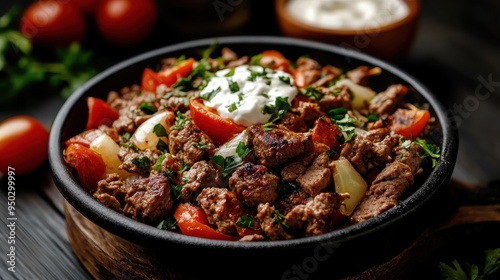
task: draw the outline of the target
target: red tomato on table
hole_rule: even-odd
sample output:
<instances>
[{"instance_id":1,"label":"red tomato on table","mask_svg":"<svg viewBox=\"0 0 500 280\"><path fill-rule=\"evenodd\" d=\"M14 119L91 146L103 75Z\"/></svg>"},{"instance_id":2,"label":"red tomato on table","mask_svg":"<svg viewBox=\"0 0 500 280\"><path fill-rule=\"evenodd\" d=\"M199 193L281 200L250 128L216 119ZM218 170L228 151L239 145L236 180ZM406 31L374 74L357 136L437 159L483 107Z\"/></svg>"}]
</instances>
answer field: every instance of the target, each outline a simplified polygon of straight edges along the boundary
<instances>
[{"instance_id":1,"label":"red tomato on table","mask_svg":"<svg viewBox=\"0 0 500 280\"><path fill-rule=\"evenodd\" d=\"M102 0L98 6L96 18L97 22L97 26L103 38L111 44L119 46L131 46L136 45L146 40L151 34L154 29L157 19L157 9L154 0Z\"/></svg>"},{"instance_id":2,"label":"red tomato on table","mask_svg":"<svg viewBox=\"0 0 500 280\"><path fill-rule=\"evenodd\" d=\"M0 123L0 173L7 174L8 167L14 168L15 175L25 175L34 171L42 165L46 160L48 153L48 144L49 132L41 122L34 118L29 116L20 115L9 118Z\"/></svg>"},{"instance_id":3,"label":"red tomato on table","mask_svg":"<svg viewBox=\"0 0 500 280\"><path fill-rule=\"evenodd\" d=\"M23 35L31 39L34 44L38 44L50 47L65 47L74 42L81 42L85 35L87 28L87 24L84 16L81 10L71 2L65 1L47 0L49 1L36 1L27 8L24 12L21 19L20 30Z\"/></svg>"}]
</instances>

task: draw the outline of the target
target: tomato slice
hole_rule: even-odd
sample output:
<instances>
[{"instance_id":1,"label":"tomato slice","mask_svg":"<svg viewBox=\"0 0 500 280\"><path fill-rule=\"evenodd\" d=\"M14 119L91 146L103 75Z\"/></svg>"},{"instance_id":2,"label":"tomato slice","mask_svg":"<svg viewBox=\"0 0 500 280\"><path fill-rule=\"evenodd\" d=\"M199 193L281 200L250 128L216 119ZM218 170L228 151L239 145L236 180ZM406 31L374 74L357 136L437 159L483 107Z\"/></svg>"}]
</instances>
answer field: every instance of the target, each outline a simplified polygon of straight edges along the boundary
<instances>
[{"instance_id":1,"label":"tomato slice","mask_svg":"<svg viewBox=\"0 0 500 280\"><path fill-rule=\"evenodd\" d=\"M179 227L182 233L186 235L212 239L233 241L238 240L238 237L230 236L215 230L209 226L209 223L205 213L201 208L189 203L184 203L178 205L173 215L176 220Z\"/></svg>"},{"instance_id":2,"label":"tomato slice","mask_svg":"<svg viewBox=\"0 0 500 280\"><path fill-rule=\"evenodd\" d=\"M291 71L290 70L290 61L283 56L283 54L276 50L266 50L261 53L262 57L259 62L261 66L268 67L271 69L276 70L281 70L287 72Z\"/></svg>"},{"instance_id":3,"label":"tomato slice","mask_svg":"<svg viewBox=\"0 0 500 280\"><path fill-rule=\"evenodd\" d=\"M141 84L143 90L146 91L155 93L157 87L160 83L156 72L149 68L145 68L143 72Z\"/></svg>"},{"instance_id":4,"label":"tomato slice","mask_svg":"<svg viewBox=\"0 0 500 280\"><path fill-rule=\"evenodd\" d=\"M66 162L72 167L76 169L81 184L85 191L89 193L93 193L96 191L98 182L105 177L106 167L104 162L102 158L99 154L87 147L78 143L74 143L69 145L66 149L64 153L64 157Z\"/></svg>"},{"instance_id":5,"label":"tomato slice","mask_svg":"<svg viewBox=\"0 0 500 280\"><path fill-rule=\"evenodd\" d=\"M194 64L196 59L192 58L188 58L177 65L171 68L164 70L158 72L157 75L158 80L160 84L163 84L169 87L175 84L179 78L186 77L193 69Z\"/></svg>"},{"instance_id":6,"label":"tomato slice","mask_svg":"<svg viewBox=\"0 0 500 280\"><path fill-rule=\"evenodd\" d=\"M223 118L213 109L204 105L202 99L193 98L190 102L190 110L192 118L196 125L203 131L211 138L219 144L223 144L229 140L237 134L243 131L246 127L235 123L235 122L230 119Z\"/></svg>"},{"instance_id":7,"label":"tomato slice","mask_svg":"<svg viewBox=\"0 0 500 280\"><path fill-rule=\"evenodd\" d=\"M101 99L93 97L88 97L87 102L89 113L88 119L86 127L87 130L97 128L101 125L111 126L114 121L119 118L119 112L109 105L108 103Z\"/></svg>"},{"instance_id":8,"label":"tomato slice","mask_svg":"<svg viewBox=\"0 0 500 280\"><path fill-rule=\"evenodd\" d=\"M398 109L392 114L393 120L392 125L392 129L397 133L401 135L407 139L413 139L417 137L422 131L426 125L430 117L430 113L426 110L412 109Z\"/></svg>"}]
</instances>

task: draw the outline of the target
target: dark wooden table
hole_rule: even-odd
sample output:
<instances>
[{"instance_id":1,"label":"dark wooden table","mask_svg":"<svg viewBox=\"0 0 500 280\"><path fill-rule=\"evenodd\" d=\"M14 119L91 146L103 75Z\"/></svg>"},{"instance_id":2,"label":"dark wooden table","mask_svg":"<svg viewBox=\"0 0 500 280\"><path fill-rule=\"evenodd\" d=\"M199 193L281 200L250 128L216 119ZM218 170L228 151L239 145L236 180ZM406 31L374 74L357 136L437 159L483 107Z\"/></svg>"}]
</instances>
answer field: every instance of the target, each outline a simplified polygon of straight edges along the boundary
<instances>
[{"instance_id":1,"label":"dark wooden table","mask_svg":"<svg viewBox=\"0 0 500 280\"><path fill-rule=\"evenodd\" d=\"M483 184L488 186L485 190L498 193L500 173L500 120L500 25L497 20L500 13L500 4L494 0L469 1L465 0L447 0L437 1L423 0L423 11L418 34L411 51L399 66L422 81L449 109L449 117L454 119L459 130L460 147L453 180L461 182L460 186ZM62 210L62 198L53 184L49 170L46 164L36 173L24 178L16 177L15 248L15 274L7 270L9 249L8 238L11 234L7 224L7 178L1 178L0 207L0 218L3 224L0 228L0 279L91 279L74 255L67 238ZM242 1L247 3L226 14L228 16L243 8L251 10L252 16L247 26L238 30L238 34L250 34L279 35L279 31L274 21L272 5L254 1ZM35 104L0 111L0 121L15 114L26 114L36 116L48 127L64 100L54 97ZM135 49L119 50L92 41L88 47L108 58L109 65L143 51L185 40L190 36L151 41ZM498 237L491 237L491 227L474 232L475 237L482 237L493 246L499 247ZM461 197L465 204L492 204L500 201L487 201L487 197L479 195L474 197ZM430 278L440 278L440 272L436 268L438 259L432 259L433 263L428 263ZM2 14L14 1L1 1ZM468 213L468 208L461 208L462 213ZM214 9L212 16L218 16ZM26 4L31 1L19 1ZM480 211L474 214L481 215Z\"/></svg>"}]
</instances>

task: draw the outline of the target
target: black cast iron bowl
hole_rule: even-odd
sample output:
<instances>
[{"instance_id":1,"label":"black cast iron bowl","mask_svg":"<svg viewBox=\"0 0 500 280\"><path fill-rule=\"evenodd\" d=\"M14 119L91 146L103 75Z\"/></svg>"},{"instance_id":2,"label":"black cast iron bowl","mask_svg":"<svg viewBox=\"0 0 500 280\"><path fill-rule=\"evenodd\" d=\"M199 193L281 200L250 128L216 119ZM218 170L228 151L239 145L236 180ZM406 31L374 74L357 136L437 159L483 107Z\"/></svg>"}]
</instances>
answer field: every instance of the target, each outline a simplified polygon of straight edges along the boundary
<instances>
[{"instance_id":1,"label":"black cast iron bowl","mask_svg":"<svg viewBox=\"0 0 500 280\"><path fill-rule=\"evenodd\" d=\"M49 160L55 183L66 200L67 220L71 218L71 225L67 226L71 244L77 256L95 278L122 277L172 279L253 279L257 277L268 279L333 279L355 274L394 256L415 238L441 209L442 189L450 179L456 159L458 147L457 132L450 123L442 106L428 89L408 74L392 65L364 54L321 43L289 38L253 36L210 38L182 43L147 52L113 66L92 79L74 93L64 104L57 115L51 127ZM95 200L81 188L76 174L63 160L64 141L84 130L87 117L86 97L91 96L105 98L109 92L140 82L144 67L156 68L161 58L184 55L198 57L199 52L218 40L218 47L231 47L238 55L254 55L266 49L276 49L292 60L306 54L323 64L331 64L349 70L361 65L379 66L384 72L372 80L371 86L379 92L391 84L401 83L410 87L410 100L420 103L428 103L432 114L441 128L441 133L432 136L441 146L441 158L435 168L424 173L410 189L407 196L395 207L368 221L318 236L282 241L242 242L218 241L187 236L149 226L126 217L106 207ZM85 221L75 226L75 219ZM71 213L81 215L77 219ZM93 245L97 251L90 250Z\"/></svg>"}]
</instances>

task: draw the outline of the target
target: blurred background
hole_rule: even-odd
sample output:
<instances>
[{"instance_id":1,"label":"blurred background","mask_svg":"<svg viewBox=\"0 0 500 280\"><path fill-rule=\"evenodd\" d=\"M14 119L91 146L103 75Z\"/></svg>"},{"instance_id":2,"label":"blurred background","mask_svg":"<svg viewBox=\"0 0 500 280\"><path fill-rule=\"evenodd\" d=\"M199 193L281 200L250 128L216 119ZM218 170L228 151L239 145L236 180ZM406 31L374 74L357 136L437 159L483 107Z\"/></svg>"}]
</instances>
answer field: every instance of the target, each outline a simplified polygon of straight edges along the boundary
<instances>
[{"instance_id":1,"label":"blurred background","mask_svg":"<svg viewBox=\"0 0 500 280\"><path fill-rule=\"evenodd\" d=\"M23 115L33 116L50 129L50 125L58 110L73 90L97 73L123 60L147 51L187 40L234 35L265 35L282 36L275 14L274 1L236 0L141 0L134 13L126 17L123 24L113 24L105 19L113 16L105 11L99 16L97 0L53 0L60 3L78 2L85 11L82 20L75 22L75 15L69 14L49 30L51 34L45 42L37 43L20 39L15 33L21 31L20 23L22 14L35 2L51 2L27 0L16 1L0 0L0 7L0 66L0 122L12 116ZM448 109L448 117L453 118L458 129L460 138L460 148L453 178L467 184L488 186L498 194L500 187L500 121L500 21L500 2L496 0L422 0L422 11L415 38L408 53L400 60L393 63L417 78L434 93ZM30 244L45 244L39 249L28 249L24 261L31 264L33 272L48 273L58 280L72 274L75 279L86 279L85 274L72 255L65 236L63 216L59 213L48 220L46 213L50 213L51 192L44 190L41 198L25 197L21 203L38 207L44 211L31 211L32 220L37 228L45 227L45 232L33 234L28 229L21 238ZM125 22L137 20L137 16L144 29L139 35L128 31ZM63 45L59 35L79 37L79 45ZM33 176L22 181L35 187L47 181ZM52 250L59 250L66 258L40 258ZM19 45L12 49L12 42ZM30 25L24 28L29 33Z\"/></svg>"}]
</instances>

